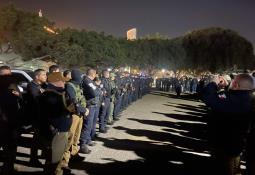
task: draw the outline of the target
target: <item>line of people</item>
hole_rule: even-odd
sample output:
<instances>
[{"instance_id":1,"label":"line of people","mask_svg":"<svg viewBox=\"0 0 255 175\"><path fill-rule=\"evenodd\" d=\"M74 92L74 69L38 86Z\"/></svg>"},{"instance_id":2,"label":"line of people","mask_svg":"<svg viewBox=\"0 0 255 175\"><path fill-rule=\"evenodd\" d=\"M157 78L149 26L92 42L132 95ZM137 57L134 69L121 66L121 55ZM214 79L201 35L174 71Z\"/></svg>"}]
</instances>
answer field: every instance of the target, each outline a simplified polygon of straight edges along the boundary
<instances>
[{"instance_id":1,"label":"line of people","mask_svg":"<svg viewBox=\"0 0 255 175\"><path fill-rule=\"evenodd\" d=\"M156 88L159 90L167 92L175 92L177 95L178 98L181 94L182 93L188 93L186 92L192 93L196 93L198 89L199 79L200 78L188 76L179 76L177 75L172 77L166 78L158 78L156 81Z\"/></svg>"},{"instance_id":2,"label":"line of people","mask_svg":"<svg viewBox=\"0 0 255 175\"><path fill-rule=\"evenodd\" d=\"M79 153L88 154L92 153L89 147L95 146L98 133L107 133L109 127L106 125L111 125L120 118L121 111L127 108L130 104L149 92L151 81L150 77L140 77L135 75L131 75L125 72L121 73L115 73L104 70L100 78L95 69L88 69L85 75L79 69L67 70L62 73L57 65L50 66L49 73L42 69L34 70L34 79L28 84L26 95L20 92L18 84L14 81L11 73L11 69L7 66L0 66L0 145L3 149L3 156L4 164L0 173L6 175L12 174L14 167L18 142L21 132L20 128L24 125L32 124L33 132L33 137L31 146L30 163L36 166L41 165L38 154L39 149L43 150L42 156L45 158L44 172L48 175L55 174L70 174L71 170L69 167L69 161L83 161L84 157L80 156ZM97 122L99 123L99 131L96 130Z\"/></svg>"}]
</instances>

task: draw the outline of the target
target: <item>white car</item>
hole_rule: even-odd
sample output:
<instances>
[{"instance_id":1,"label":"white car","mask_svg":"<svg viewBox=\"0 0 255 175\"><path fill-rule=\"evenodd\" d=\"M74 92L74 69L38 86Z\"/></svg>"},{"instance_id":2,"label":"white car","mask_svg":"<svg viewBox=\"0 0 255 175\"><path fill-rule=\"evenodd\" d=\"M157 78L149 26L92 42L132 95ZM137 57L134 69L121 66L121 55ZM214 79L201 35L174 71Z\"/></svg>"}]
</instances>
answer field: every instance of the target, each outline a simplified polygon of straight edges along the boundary
<instances>
[{"instance_id":1,"label":"white car","mask_svg":"<svg viewBox=\"0 0 255 175\"><path fill-rule=\"evenodd\" d=\"M22 70L15 69L11 70L13 77L14 75L15 81L19 86L20 89L22 93L25 93L27 88L28 83L32 81L33 80L32 76L33 78L33 71L29 70Z\"/></svg>"}]
</instances>

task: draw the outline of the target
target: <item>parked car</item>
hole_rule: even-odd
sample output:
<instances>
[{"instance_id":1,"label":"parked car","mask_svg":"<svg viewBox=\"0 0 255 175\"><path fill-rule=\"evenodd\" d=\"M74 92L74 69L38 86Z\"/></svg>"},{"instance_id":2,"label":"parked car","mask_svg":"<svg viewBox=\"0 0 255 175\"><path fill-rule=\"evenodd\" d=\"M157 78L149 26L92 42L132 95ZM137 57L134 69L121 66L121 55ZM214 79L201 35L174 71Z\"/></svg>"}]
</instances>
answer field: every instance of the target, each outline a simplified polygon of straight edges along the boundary
<instances>
[{"instance_id":1,"label":"parked car","mask_svg":"<svg viewBox=\"0 0 255 175\"><path fill-rule=\"evenodd\" d=\"M33 71L29 70L22 70L14 69L12 70L11 70L16 82L19 86L20 89L22 93L26 93L27 91L27 87L28 83L32 81L33 80L32 76L33 78Z\"/></svg>"}]
</instances>

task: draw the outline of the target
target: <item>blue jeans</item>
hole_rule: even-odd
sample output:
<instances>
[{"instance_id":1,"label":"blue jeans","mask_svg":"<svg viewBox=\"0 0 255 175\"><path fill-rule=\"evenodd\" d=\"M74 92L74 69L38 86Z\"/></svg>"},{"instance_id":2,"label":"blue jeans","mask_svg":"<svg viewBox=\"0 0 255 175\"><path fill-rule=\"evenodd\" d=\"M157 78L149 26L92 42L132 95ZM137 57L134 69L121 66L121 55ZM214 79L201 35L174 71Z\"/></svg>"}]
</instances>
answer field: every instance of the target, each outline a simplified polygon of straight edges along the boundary
<instances>
[{"instance_id":1,"label":"blue jeans","mask_svg":"<svg viewBox=\"0 0 255 175\"><path fill-rule=\"evenodd\" d=\"M110 98L105 98L104 103L105 104L101 106L101 111L99 119L99 129L101 130L105 130L106 123L108 120L109 115L110 111Z\"/></svg>"},{"instance_id":2,"label":"blue jeans","mask_svg":"<svg viewBox=\"0 0 255 175\"><path fill-rule=\"evenodd\" d=\"M81 133L80 139L80 143L81 145L83 144L87 144L91 142L91 136L93 125L94 118L96 110L96 106L90 106L88 107L89 111L89 114L85 119L83 123L83 127Z\"/></svg>"}]
</instances>

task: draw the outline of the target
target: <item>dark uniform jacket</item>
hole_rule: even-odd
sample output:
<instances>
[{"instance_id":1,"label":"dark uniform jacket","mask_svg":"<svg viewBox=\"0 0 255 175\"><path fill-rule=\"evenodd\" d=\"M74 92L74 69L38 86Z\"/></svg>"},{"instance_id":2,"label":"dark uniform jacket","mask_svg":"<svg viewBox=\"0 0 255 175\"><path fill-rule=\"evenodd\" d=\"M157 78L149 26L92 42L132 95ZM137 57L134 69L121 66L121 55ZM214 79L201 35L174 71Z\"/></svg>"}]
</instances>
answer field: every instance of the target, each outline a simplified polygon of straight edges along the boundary
<instances>
[{"instance_id":1,"label":"dark uniform jacket","mask_svg":"<svg viewBox=\"0 0 255 175\"><path fill-rule=\"evenodd\" d=\"M27 116L26 119L28 120L27 123L31 123L32 122L34 124L39 124L36 122L38 122L37 120L39 116L39 111L38 98L42 93L45 89L40 85L36 83L33 81L32 81L28 84L27 89L27 93L25 98L26 102L26 111L25 111Z\"/></svg>"},{"instance_id":2,"label":"dark uniform jacket","mask_svg":"<svg viewBox=\"0 0 255 175\"><path fill-rule=\"evenodd\" d=\"M112 92L112 88L110 82L110 80L105 78L102 78L101 81L102 86L103 85L102 89L106 92L105 95L106 98L111 98Z\"/></svg>"},{"instance_id":3,"label":"dark uniform jacket","mask_svg":"<svg viewBox=\"0 0 255 175\"><path fill-rule=\"evenodd\" d=\"M95 105L99 102L96 101L96 87L97 89L95 82L89 78L87 77L85 77L82 82L83 93L87 101L87 106Z\"/></svg>"},{"instance_id":4,"label":"dark uniform jacket","mask_svg":"<svg viewBox=\"0 0 255 175\"><path fill-rule=\"evenodd\" d=\"M208 123L209 127L209 140L213 145L220 149L225 150L223 151L232 155L238 155L242 151L248 131L250 126L252 114L252 110L254 101L252 96L251 91L239 90L231 90L225 93L225 97L221 95L219 98L217 91L217 85L214 83L209 83L205 89L203 96L203 99L207 106L211 107L211 112Z\"/></svg>"}]
</instances>

